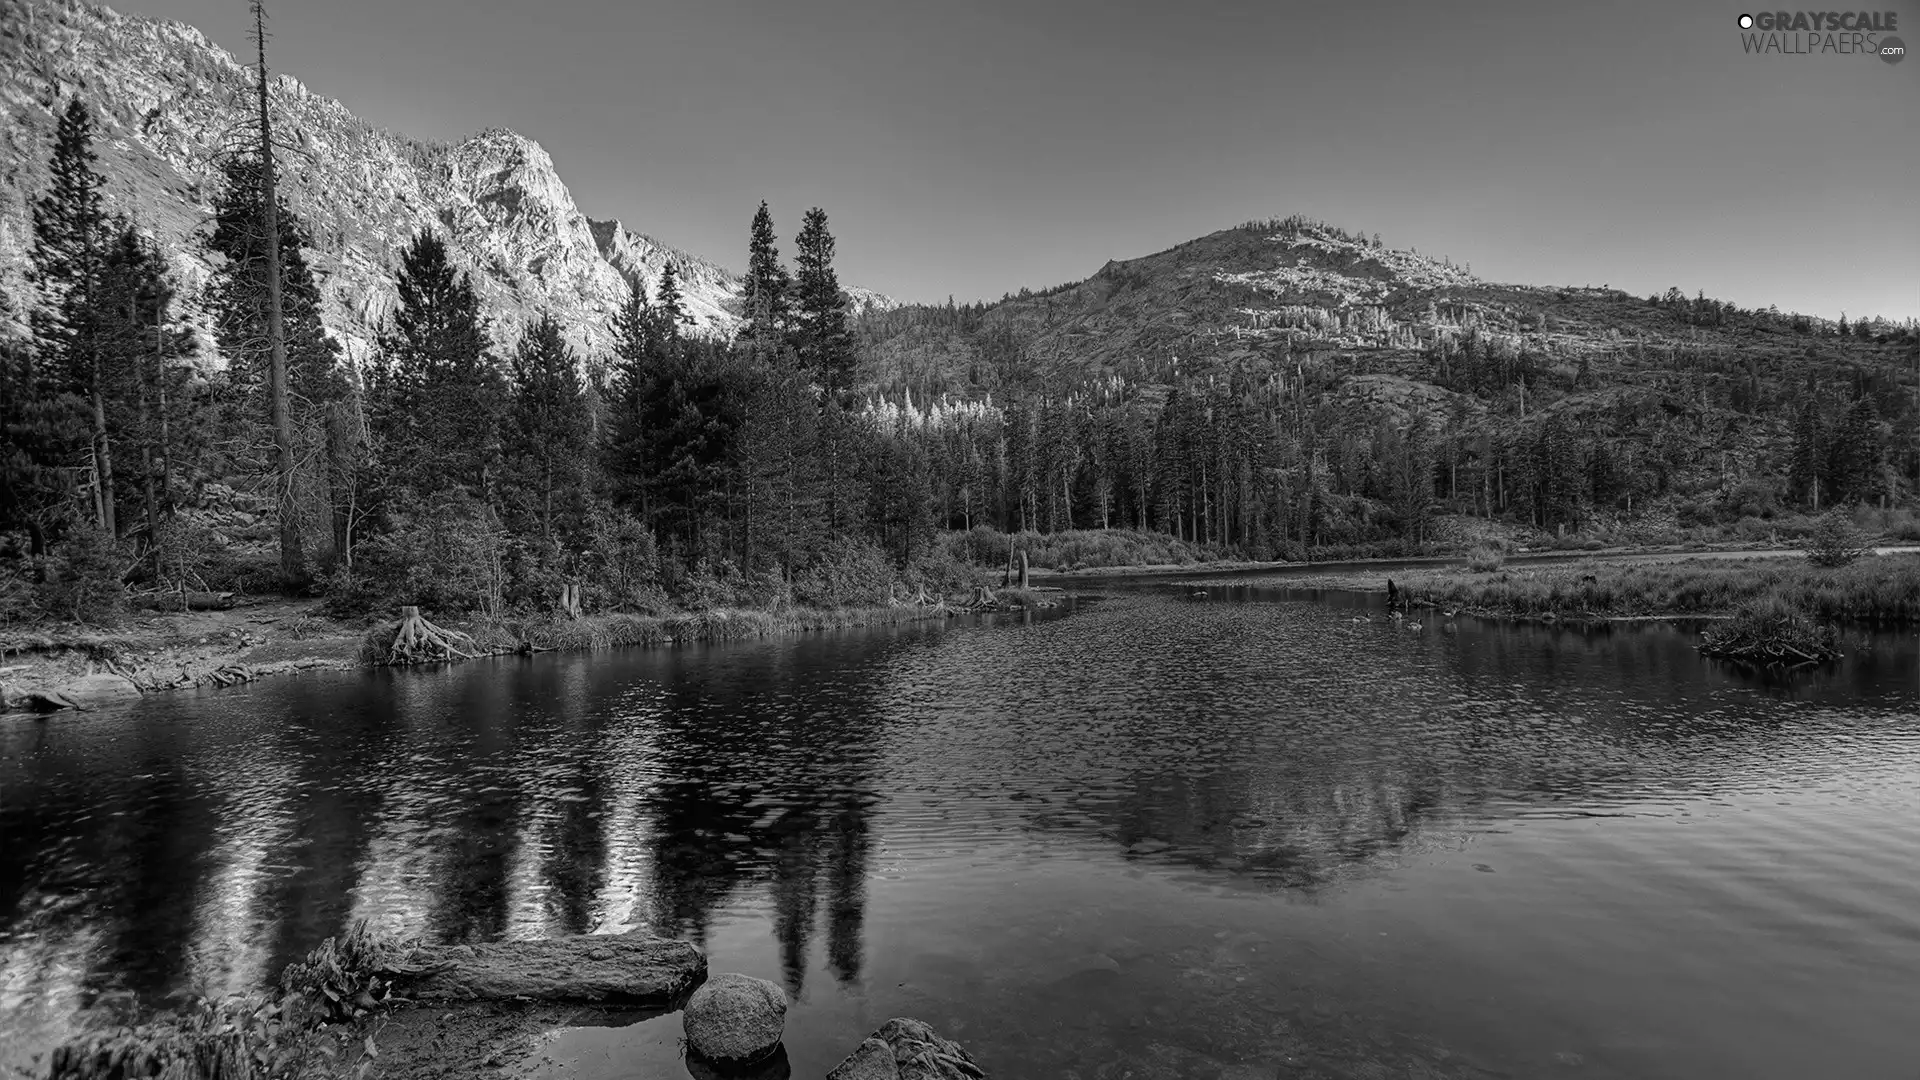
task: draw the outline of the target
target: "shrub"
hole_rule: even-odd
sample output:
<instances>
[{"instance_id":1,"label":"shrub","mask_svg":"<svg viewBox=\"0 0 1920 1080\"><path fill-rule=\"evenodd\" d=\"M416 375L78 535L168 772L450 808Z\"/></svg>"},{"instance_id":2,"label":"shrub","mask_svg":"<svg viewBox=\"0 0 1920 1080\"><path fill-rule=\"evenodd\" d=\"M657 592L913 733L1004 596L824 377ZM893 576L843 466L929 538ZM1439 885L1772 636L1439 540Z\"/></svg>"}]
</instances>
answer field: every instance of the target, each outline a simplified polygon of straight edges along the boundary
<instances>
[{"instance_id":1,"label":"shrub","mask_svg":"<svg viewBox=\"0 0 1920 1080\"><path fill-rule=\"evenodd\" d=\"M1815 566L1834 568L1846 566L1871 550L1870 541L1848 513L1836 507L1821 517L1808 543L1807 560Z\"/></svg>"},{"instance_id":2,"label":"shrub","mask_svg":"<svg viewBox=\"0 0 1920 1080\"><path fill-rule=\"evenodd\" d=\"M1487 542L1477 544L1467 553L1466 567L1476 572L1491 572L1499 569L1505 564L1505 553L1497 545Z\"/></svg>"},{"instance_id":3,"label":"shrub","mask_svg":"<svg viewBox=\"0 0 1920 1080\"><path fill-rule=\"evenodd\" d=\"M126 611L126 597L122 579L130 561L124 544L101 529L75 529L53 555L38 562L39 581L34 585L34 603L42 617L70 619L76 622L112 625Z\"/></svg>"},{"instance_id":4,"label":"shrub","mask_svg":"<svg viewBox=\"0 0 1920 1080\"><path fill-rule=\"evenodd\" d=\"M335 614L359 614L373 609L412 604L447 613L476 611L496 615L504 609L508 588L507 569L511 551L510 538L491 508L460 491L441 495L416 512L394 515L388 528L364 542L352 567L338 569L329 586L329 607Z\"/></svg>"},{"instance_id":5,"label":"shrub","mask_svg":"<svg viewBox=\"0 0 1920 1080\"><path fill-rule=\"evenodd\" d=\"M656 613L666 608L667 598L660 581L660 562L654 535L643 523L619 510L600 508L589 519L587 549L583 562L583 588L591 605L596 609Z\"/></svg>"},{"instance_id":6,"label":"shrub","mask_svg":"<svg viewBox=\"0 0 1920 1080\"><path fill-rule=\"evenodd\" d=\"M823 608L854 605L875 605L887 602L894 571L889 559L879 547L864 540L847 537L837 537L828 543L822 551L794 577L793 595L796 602L807 607Z\"/></svg>"}]
</instances>

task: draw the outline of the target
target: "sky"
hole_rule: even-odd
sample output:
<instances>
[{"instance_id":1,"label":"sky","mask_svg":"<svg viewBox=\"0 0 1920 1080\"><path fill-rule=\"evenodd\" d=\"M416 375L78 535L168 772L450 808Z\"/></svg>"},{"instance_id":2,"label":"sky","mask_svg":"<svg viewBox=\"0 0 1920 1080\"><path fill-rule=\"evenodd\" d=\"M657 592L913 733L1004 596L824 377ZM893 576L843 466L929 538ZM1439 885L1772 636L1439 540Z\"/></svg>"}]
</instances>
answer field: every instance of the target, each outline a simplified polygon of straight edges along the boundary
<instances>
[{"instance_id":1,"label":"sky","mask_svg":"<svg viewBox=\"0 0 1920 1080\"><path fill-rule=\"evenodd\" d=\"M739 269L756 205L768 201L788 259L803 212L817 204L828 211L841 280L914 301L977 300L1087 277L1109 259L1139 257L1247 220L1302 214L1463 264L1490 281L1696 293L1803 313L1920 317L1920 57L1889 65L1872 55L1748 55L1736 21L1748 0L1634 0L1575 3L1285 2L809 0L798 2L558 0L270 0L272 65L376 124L417 137L453 142L486 126L507 126L546 148L582 210ZM120 10L188 21L237 54L247 47L247 0L118 0ZM1920 0L1883 1L1904 41L1920 48Z\"/></svg>"}]
</instances>

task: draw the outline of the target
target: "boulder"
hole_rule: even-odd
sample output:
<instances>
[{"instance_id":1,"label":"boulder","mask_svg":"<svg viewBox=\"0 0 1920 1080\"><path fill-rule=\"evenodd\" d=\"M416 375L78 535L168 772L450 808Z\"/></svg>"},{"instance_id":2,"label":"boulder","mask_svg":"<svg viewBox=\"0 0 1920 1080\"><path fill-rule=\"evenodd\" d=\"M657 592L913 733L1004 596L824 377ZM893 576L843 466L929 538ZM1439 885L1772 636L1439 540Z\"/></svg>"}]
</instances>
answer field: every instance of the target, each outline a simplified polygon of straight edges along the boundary
<instances>
[{"instance_id":1,"label":"boulder","mask_svg":"<svg viewBox=\"0 0 1920 1080\"><path fill-rule=\"evenodd\" d=\"M940 1037L924 1022L909 1018L895 1018L889 1020L828 1074L828 1080L984 1080L986 1074L958 1044Z\"/></svg>"},{"instance_id":2,"label":"boulder","mask_svg":"<svg viewBox=\"0 0 1920 1080\"><path fill-rule=\"evenodd\" d=\"M683 1021L689 1050L710 1062L727 1067L754 1063L778 1051L788 1003L784 991L772 982L735 973L725 973L709 980L692 994L685 1007Z\"/></svg>"},{"instance_id":3,"label":"boulder","mask_svg":"<svg viewBox=\"0 0 1920 1080\"><path fill-rule=\"evenodd\" d=\"M717 1065L690 1054L685 1057L684 1063L691 1080L791 1080L793 1073L792 1066L783 1045L778 1045L770 1056L747 1065Z\"/></svg>"},{"instance_id":4,"label":"boulder","mask_svg":"<svg viewBox=\"0 0 1920 1080\"><path fill-rule=\"evenodd\" d=\"M618 935L580 935L547 940L502 942L478 945L418 946L402 952L379 973L392 982L396 996L422 1001L525 1001L642 1006L668 1006L701 980L706 971L706 955L695 945L636 932Z\"/></svg>"}]
</instances>

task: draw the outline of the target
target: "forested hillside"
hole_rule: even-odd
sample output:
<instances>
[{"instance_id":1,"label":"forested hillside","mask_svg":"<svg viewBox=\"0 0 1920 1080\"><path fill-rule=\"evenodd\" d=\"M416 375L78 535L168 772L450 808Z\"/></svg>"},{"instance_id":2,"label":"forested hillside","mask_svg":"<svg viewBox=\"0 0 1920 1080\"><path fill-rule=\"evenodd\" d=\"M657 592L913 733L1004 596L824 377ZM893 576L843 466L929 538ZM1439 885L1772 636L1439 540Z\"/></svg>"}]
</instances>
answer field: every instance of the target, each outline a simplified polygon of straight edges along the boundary
<instances>
[{"instance_id":1,"label":"forested hillside","mask_svg":"<svg viewBox=\"0 0 1920 1080\"><path fill-rule=\"evenodd\" d=\"M1440 514L1480 515L1556 532L1602 530L1630 539L1635 521L1685 526L1773 517L1849 501L1894 507L1910 500L1920 479L1920 331L1863 316L1846 322L1735 307L1695 293L1636 298L1608 288L1515 286L1481 282L1460 266L1294 217L1230 228L1145 258L1108 264L1086 280L985 305L903 308L862 319L864 374L888 423L920 433L933 458L941 520L1043 530L1121 526L1160 530L1266 557L1330 545L1409 550L1432 538L1429 525Z\"/></svg>"}]
</instances>

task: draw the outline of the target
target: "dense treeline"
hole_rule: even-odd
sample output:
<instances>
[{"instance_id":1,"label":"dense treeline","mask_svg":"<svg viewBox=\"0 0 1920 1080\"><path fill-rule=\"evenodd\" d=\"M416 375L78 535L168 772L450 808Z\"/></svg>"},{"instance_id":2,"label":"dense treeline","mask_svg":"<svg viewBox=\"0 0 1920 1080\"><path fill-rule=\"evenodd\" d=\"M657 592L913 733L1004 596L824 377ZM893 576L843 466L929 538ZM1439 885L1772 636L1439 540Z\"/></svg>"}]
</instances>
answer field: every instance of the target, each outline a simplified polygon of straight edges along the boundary
<instances>
[{"instance_id":1,"label":"dense treeline","mask_svg":"<svg viewBox=\"0 0 1920 1080\"><path fill-rule=\"evenodd\" d=\"M649 610L677 603L831 604L885 600L896 580L953 585L953 569L932 551L925 459L915 446L885 437L861 414L852 383L855 348L825 211L810 210L798 235L795 271L783 266L766 205L752 219L744 326L732 342L691 337L671 264L650 294L639 279L614 323L614 355L579 357L552 318L537 321L502 353L471 284L436 234L416 236L395 271L399 303L366 370L345 367L320 322L320 292L302 252L311 246L306 224L282 200L266 215L268 172L259 155L230 158L206 244L217 274L200 303L226 366L210 372L182 362L192 343L179 327L192 314L169 289L159 256L131 224L103 214L87 109L76 101L64 117L53 161L54 184L36 213L34 340L6 353L6 453L0 513L32 569L10 578L13 609L49 614L97 613L104 605L53 603L52 581L199 587L233 569L209 565L221 542L192 510L224 497L226 480L262 494L252 504L278 540L278 566L255 565L251 586L326 590L343 609L408 603L493 613L550 606L573 585L595 607ZM275 362L283 366L293 465L282 467L272 395Z\"/></svg>"},{"instance_id":2,"label":"dense treeline","mask_svg":"<svg viewBox=\"0 0 1920 1080\"><path fill-rule=\"evenodd\" d=\"M1279 310L1270 316L1297 333L1282 350L1222 349L1207 357L1144 356L1092 371L1038 361L1029 331L1005 310L1073 302L1076 284L984 305L921 307L851 316L824 210L806 213L788 270L765 203L751 219L740 331L729 341L693 336L671 263L651 290L638 278L613 322L610 355L577 356L565 326L539 319L503 350L456 253L431 231L415 237L394 269L397 304L369 364L348 366L323 328L307 225L278 197L261 154L230 157L205 244L217 274L203 296L177 296L160 254L134 224L104 212L87 109L76 100L61 120L48 190L34 210L33 296L1 299L28 308L33 337L0 355L0 528L24 572L6 577L8 611L68 615L110 610L123 581L142 588L276 587L326 592L343 610L415 605L493 613L568 605L639 611L726 603L827 605L884 600L898 581L940 588L964 575L954 556L1004 560L1007 534L1122 529L1250 558L1415 551L1432 542L1437 518L1464 514L1544 531L1583 530L1679 495L1703 519L1899 500L1920 480L1913 400L1890 372L1863 368L1789 392L1752 354L1617 342L1614 358L1637 374L1596 395L1592 352L1556 353L1544 313L1510 333L1467 304L1425 301L1422 337L1389 308ZM877 358L908 334L963 344L958 373L890 371ZM1686 325L1717 325L1753 314L1675 291L1647 302ZM1774 460L1734 454L1739 424L1791 425L1790 450ZM1247 228L1383 251L1381 243L1297 218ZM1314 335L1351 332L1406 346L1384 360L1314 345ZM194 326L210 327L224 367L194 364ZM1139 269L1111 265L1096 276L1104 289L1143 288ZM1844 322L1791 330L1856 338L1885 328ZM1718 464L1714 501L1697 499L1701 471Z\"/></svg>"}]
</instances>

